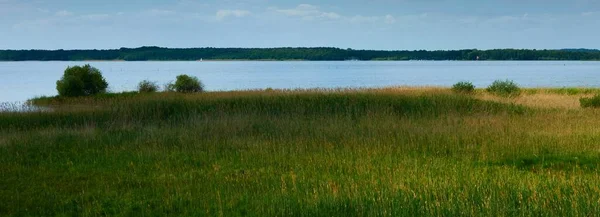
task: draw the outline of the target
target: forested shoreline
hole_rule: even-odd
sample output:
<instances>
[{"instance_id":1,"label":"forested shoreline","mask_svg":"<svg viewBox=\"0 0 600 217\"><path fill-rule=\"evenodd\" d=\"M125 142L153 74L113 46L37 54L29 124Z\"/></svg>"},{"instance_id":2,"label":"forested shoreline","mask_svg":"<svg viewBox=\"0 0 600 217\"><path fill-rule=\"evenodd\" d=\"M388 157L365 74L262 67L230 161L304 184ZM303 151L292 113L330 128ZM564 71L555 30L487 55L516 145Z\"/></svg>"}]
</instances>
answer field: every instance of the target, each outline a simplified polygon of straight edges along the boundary
<instances>
[{"instance_id":1,"label":"forested shoreline","mask_svg":"<svg viewBox=\"0 0 600 217\"><path fill-rule=\"evenodd\" d=\"M424 50L406 51L360 50L323 47L311 48L172 48L150 47L141 47L139 48L127 48L104 50L0 50L0 61L72 61L95 60L113 61L117 60L128 61L171 61L175 60L186 61L209 60L297 60L320 61L361 60L394 60L398 61L407 60L600 60L600 50L575 49L549 50L505 49L481 50L473 49L428 51Z\"/></svg>"}]
</instances>

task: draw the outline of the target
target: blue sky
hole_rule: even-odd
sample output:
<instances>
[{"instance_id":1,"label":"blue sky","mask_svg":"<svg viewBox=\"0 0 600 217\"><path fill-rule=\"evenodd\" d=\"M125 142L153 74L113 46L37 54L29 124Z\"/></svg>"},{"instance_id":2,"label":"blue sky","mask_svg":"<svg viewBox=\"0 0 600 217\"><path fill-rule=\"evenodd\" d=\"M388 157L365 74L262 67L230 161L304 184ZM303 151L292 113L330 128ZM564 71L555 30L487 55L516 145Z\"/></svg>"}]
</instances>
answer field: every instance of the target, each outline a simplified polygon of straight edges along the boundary
<instances>
[{"instance_id":1,"label":"blue sky","mask_svg":"<svg viewBox=\"0 0 600 217\"><path fill-rule=\"evenodd\" d=\"M369 0L335 0L327 1L305 0L301 1L241 0L79 0L0 0L0 49L99 49L143 46L148 45L168 47L278 47L319 46L364 49L403 50L424 49L428 50L476 48L480 49L509 48L553 49L558 48L600 48L600 0Z\"/></svg>"}]
</instances>

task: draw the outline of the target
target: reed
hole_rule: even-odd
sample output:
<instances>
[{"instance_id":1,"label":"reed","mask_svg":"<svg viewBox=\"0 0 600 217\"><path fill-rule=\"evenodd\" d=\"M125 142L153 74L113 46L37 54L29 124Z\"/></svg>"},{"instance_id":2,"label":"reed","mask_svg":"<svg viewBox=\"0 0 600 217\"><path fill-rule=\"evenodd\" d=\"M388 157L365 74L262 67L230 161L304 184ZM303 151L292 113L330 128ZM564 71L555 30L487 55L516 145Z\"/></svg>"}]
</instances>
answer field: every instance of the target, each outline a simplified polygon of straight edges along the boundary
<instances>
[{"instance_id":1,"label":"reed","mask_svg":"<svg viewBox=\"0 0 600 217\"><path fill-rule=\"evenodd\" d=\"M0 216L29 216L168 215L191 216L513 216L517 215L562 216L595 216L600 214L600 177L597 172L600 161L600 145L599 111L595 109L562 109L520 105L511 101L494 101L482 98L484 93L454 95L450 89L401 87L381 89L293 90L212 92L196 94L163 93L110 95L95 97L33 99L30 104L53 108L49 111L0 113L0 187ZM525 91L523 95L509 100L536 94Z\"/></svg>"}]
</instances>

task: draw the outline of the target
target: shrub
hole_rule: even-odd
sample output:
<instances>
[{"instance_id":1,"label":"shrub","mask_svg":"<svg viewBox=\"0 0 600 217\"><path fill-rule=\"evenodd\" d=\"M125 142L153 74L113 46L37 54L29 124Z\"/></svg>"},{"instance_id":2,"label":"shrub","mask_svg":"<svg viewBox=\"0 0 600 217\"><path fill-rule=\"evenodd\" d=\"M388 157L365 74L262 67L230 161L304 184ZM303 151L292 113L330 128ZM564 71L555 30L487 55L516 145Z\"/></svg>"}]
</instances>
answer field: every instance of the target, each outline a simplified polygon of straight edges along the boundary
<instances>
[{"instance_id":1,"label":"shrub","mask_svg":"<svg viewBox=\"0 0 600 217\"><path fill-rule=\"evenodd\" d=\"M593 108L599 108L600 106L600 94L598 94L593 97L589 98L582 98L580 99L580 103L582 108L588 108L592 107Z\"/></svg>"},{"instance_id":2,"label":"shrub","mask_svg":"<svg viewBox=\"0 0 600 217\"><path fill-rule=\"evenodd\" d=\"M516 96L520 94L521 90L517 84L512 81L508 80L504 80L504 81L500 80L496 80L486 89L488 92L496 95L505 96Z\"/></svg>"},{"instance_id":3,"label":"shrub","mask_svg":"<svg viewBox=\"0 0 600 217\"><path fill-rule=\"evenodd\" d=\"M153 93L158 91L159 87L156 82L152 82L147 80L142 80L138 85L138 92L141 93Z\"/></svg>"},{"instance_id":4,"label":"shrub","mask_svg":"<svg viewBox=\"0 0 600 217\"><path fill-rule=\"evenodd\" d=\"M72 97L93 95L101 93L105 93L108 86L108 84L98 69L93 67L89 65L80 66L68 67L64 72L64 74L61 79L56 82L57 86L57 90L60 96Z\"/></svg>"},{"instance_id":5,"label":"shrub","mask_svg":"<svg viewBox=\"0 0 600 217\"><path fill-rule=\"evenodd\" d=\"M166 92L175 92L176 90L174 88L174 84L172 81L163 85L163 91Z\"/></svg>"},{"instance_id":6,"label":"shrub","mask_svg":"<svg viewBox=\"0 0 600 217\"><path fill-rule=\"evenodd\" d=\"M461 81L453 85L452 90L457 93L465 93L470 94L474 92L475 88L475 86L470 82L465 81Z\"/></svg>"},{"instance_id":7,"label":"shrub","mask_svg":"<svg viewBox=\"0 0 600 217\"><path fill-rule=\"evenodd\" d=\"M168 84L167 90L173 90L177 92L185 93L202 92L204 91L204 86L198 78L196 77L185 75L178 75L175 82L176 83Z\"/></svg>"}]
</instances>

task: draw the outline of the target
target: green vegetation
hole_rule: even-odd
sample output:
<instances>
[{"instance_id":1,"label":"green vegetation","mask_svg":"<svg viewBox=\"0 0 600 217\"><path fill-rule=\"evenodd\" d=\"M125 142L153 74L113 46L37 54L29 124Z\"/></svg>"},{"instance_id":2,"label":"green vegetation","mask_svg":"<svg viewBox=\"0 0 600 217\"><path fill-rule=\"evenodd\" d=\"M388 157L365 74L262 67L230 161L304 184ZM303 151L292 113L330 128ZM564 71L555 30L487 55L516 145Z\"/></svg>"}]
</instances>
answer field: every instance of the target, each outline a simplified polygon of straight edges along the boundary
<instances>
[{"instance_id":1,"label":"green vegetation","mask_svg":"<svg viewBox=\"0 0 600 217\"><path fill-rule=\"evenodd\" d=\"M108 86L108 84L98 69L88 65L80 66L69 67L65 70L64 74L61 79L56 82L58 92L60 96L70 97L87 96L103 93L105 93Z\"/></svg>"},{"instance_id":2,"label":"green vegetation","mask_svg":"<svg viewBox=\"0 0 600 217\"><path fill-rule=\"evenodd\" d=\"M192 93L203 92L204 90L204 86L200 80L196 77L187 75L177 75L175 83L169 84L168 83L166 88L167 92L171 92L174 91L182 93Z\"/></svg>"},{"instance_id":3,"label":"green vegetation","mask_svg":"<svg viewBox=\"0 0 600 217\"><path fill-rule=\"evenodd\" d=\"M471 94L474 93L475 89L475 86L470 82L464 81L462 81L457 83L452 86L452 90L457 93Z\"/></svg>"},{"instance_id":4,"label":"green vegetation","mask_svg":"<svg viewBox=\"0 0 600 217\"><path fill-rule=\"evenodd\" d=\"M568 87L564 87L562 88L526 88L522 89L523 92L528 94L547 93L555 94L568 95L572 95L593 94L600 94L600 89L596 88L584 88Z\"/></svg>"},{"instance_id":5,"label":"green vegetation","mask_svg":"<svg viewBox=\"0 0 600 217\"><path fill-rule=\"evenodd\" d=\"M153 93L158 91L159 89L158 83L145 80L139 83L137 88L139 93Z\"/></svg>"},{"instance_id":6,"label":"green vegetation","mask_svg":"<svg viewBox=\"0 0 600 217\"><path fill-rule=\"evenodd\" d=\"M0 215L6 216L249 216L600 216L600 176L596 173L600 162L597 125L600 120L599 109L564 110L535 108L476 99L477 95L454 94L448 89L414 90L376 89L372 90L324 90L220 92L193 94L167 93L143 94L103 94L92 97L34 99L30 103L51 107L53 112L0 113Z\"/></svg>"},{"instance_id":7,"label":"green vegetation","mask_svg":"<svg viewBox=\"0 0 600 217\"><path fill-rule=\"evenodd\" d=\"M0 61L15 61L38 60L44 61L57 60L120 60L133 61L156 60L185 60L194 61L202 59L207 60L313 60L317 61L326 60L600 60L600 51L596 50L533 50L511 49L480 50L472 49L465 50L431 51L420 50L410 51L355 50L323 47L311 48L182 48L141 47L132 49L126 48L107 50L0 50Z\"/></svg>"},{"instance_id":8,"label":"green vegetation","mask_svg":"<svg viewBox=\"0 0 600 217\"><path fill-rule=\"evenodd\" d=\"M585 97L580 99L580 101L581 107L586 108L591 108L589 107L596 108L600 108L600 94L598 94L593 97L587 98Z\"/></svg>"},{"instance_id":9,"label":"green vegetation","mask_svg":"<svg viewBox=\"0 0 600 217\"><path fill-rule=\"evenodd\" d=\"M521 93L521 89L520 88L517 84L510 80L496 80L489 86L486 89L487 92L500 96L511 97L517 96Z\"/></svg>"}]
</instances>

